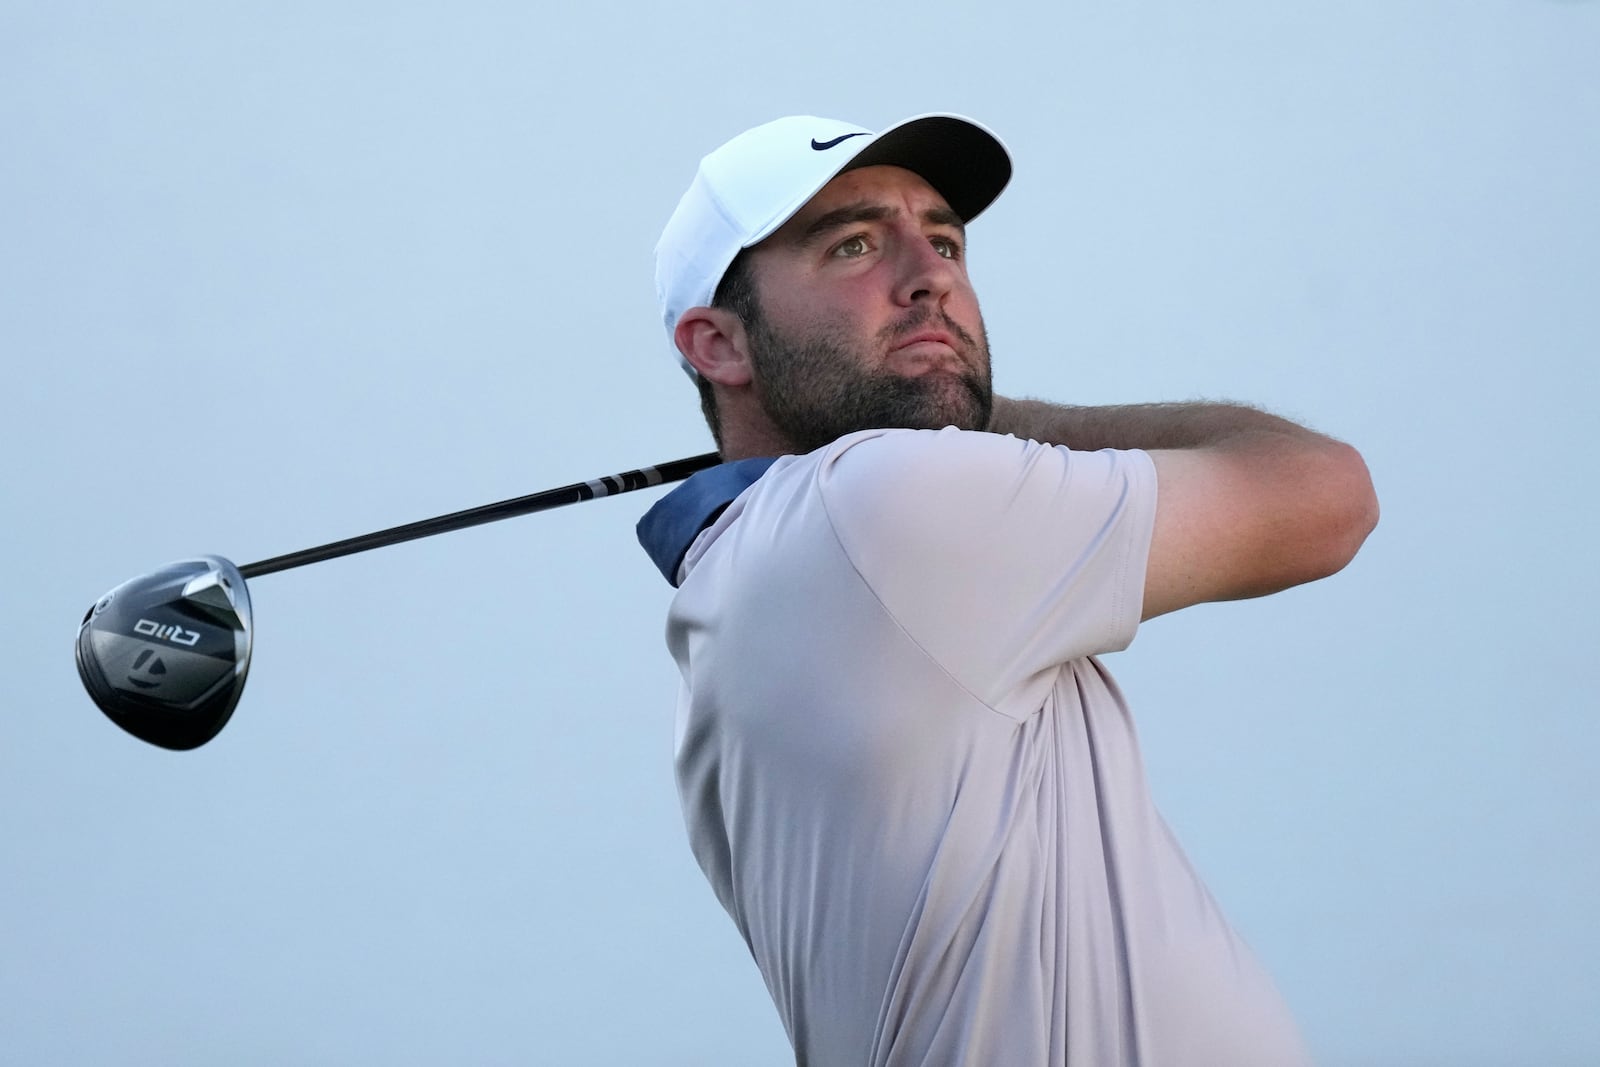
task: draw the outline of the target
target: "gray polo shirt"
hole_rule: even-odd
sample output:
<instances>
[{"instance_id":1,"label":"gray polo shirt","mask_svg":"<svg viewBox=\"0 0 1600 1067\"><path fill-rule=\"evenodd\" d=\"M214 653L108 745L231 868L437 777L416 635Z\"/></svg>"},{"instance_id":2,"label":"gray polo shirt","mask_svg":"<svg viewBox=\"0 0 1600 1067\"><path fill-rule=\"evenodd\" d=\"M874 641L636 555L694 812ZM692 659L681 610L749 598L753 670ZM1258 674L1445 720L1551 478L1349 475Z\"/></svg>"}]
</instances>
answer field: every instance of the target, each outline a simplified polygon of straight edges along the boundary
<instances>
[{"instance_id":1,"label":"gray polo shirt","mask_svg":"<svg viewBox=\"0 0 1600 1067\"><path fill-rule=\"evenodd\" d=\"M858 432L810 455L729 465L702 473L662 500L640 524L641 540L676 585L666 636L683 678L676 732L676 774L692 851L751 950L803 1065L1167 1065L1284 1067L1309 1061L1291 1018L1268 976L1227 923L1151 802L1127 705L1097 656L1127 647L1137 630L1156 499L1155 469L1144 452L1081 453L995 435L951 430Z\"/></svg>"}]
</instances>

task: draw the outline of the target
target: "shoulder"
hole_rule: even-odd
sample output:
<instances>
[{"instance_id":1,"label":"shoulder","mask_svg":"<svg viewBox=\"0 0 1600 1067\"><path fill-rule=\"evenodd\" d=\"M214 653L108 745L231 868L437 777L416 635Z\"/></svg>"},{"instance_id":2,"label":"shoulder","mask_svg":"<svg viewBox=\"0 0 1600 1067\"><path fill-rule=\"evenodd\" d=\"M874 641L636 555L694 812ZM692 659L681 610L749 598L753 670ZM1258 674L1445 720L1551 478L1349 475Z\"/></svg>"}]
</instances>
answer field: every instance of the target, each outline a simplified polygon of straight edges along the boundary
<instances>
[{"instance_id":1,"label":"shoulder","mask_svg":"<svg viewBox=\"0 0 1600 1067\"><path fill-rule=\"evenodd\" d=\"M1114 501L1129 493L1154 496L1155 472L1147 453L1135 451L1080 452L1005 435L948 428L941 430L873 430L849 435L814 454L816 485L827 507L879 515L936 511L1028 512L1037 507L1059 507L1069 499L1088 505L1095 497Z\"/></svg>"},{"instance_id":2,"label":"shoulder","mask_svg":"<svg viewBox=\"0 0 1600 1067\"><path fill-rule=\"evenodd\" d=\"M1040 670L1126 646L1138 624L1145 562L1155 508L1155 470L1147 453L1127 451L1079 452L1010 436L951 430L894 431L844 438L814 457L818 512L857 577L907 633L974 693L993 694Z\"/></svg>"}]
</instances>

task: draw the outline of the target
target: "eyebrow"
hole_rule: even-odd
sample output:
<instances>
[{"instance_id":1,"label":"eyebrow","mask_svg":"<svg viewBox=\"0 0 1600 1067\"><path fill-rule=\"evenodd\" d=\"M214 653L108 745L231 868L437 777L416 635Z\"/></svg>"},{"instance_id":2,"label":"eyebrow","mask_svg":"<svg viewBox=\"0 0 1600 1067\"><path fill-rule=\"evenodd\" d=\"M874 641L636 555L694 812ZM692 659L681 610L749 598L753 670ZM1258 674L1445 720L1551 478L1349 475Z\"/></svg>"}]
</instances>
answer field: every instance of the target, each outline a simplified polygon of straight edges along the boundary
<instances>
[{"instance_id":1,"label":"eyebrow","mask_svg":"<svg viewBox=\"0 0 1600 1067\"><path fill-rule=\"evenodd\" d=\"M799 238L800 245L809 245L823 236L840 228L863 222L881 222L898 214L898 210L867 201L860 201L845 205L823 214L806 226ZM964 236L965 224L961 217L949 207L927 208L920 216L924 223L952 227Z\"/></svg>"}]
</instances>

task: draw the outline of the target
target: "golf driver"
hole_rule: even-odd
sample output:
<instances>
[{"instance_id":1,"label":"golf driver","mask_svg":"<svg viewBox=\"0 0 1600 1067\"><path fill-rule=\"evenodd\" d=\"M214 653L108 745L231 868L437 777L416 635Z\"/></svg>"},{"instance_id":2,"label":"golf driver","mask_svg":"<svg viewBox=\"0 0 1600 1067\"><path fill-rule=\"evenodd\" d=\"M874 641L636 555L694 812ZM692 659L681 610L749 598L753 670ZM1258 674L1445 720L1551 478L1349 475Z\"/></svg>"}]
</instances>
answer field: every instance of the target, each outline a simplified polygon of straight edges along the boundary
<instances>
[{"instance_id":1,"label":"golf driver","mask_svg":"<svg viewBox=\"0 0 1600 1067\"><path fill-rule=\"evenodd\" d=\"M78 632L75 659L80 677L91 698L114 723L141 740L172 750L192 750L213 738L226 725L242 693L251 658L253 625L247 579L415 539L684 479L718 462L718 455L710 453L565 486L321 545L239 567L214 554L176 562L117 586L96 602L85 615Z\"/></svg>"}]
</instances>

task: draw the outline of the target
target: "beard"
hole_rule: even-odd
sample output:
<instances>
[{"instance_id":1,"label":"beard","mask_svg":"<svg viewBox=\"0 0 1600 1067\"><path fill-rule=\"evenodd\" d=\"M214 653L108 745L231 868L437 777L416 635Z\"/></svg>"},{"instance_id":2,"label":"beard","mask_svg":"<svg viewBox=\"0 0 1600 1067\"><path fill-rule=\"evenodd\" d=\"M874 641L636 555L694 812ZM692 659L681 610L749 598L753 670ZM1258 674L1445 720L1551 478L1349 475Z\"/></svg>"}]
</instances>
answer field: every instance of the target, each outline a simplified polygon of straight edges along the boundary
<instances>
[{"instance_id":1,"label":"beard","mask_svg":"<svg viewBox=\"0 0 1600 1067\"><path fill-rule=\"evenodd\" d=\"M867 367L867 347L851 341L839 329L818 329L803 337L784 336L758 311L746 322L752 365L766 416L800 455L818 449L847 434L861 430L885 428L938 429L950 426L968 430L986 430L992 413L993 397L987 337L980 323L978 341L941 312L922 308L880 330L874 342L879 350L887 350L897 338L929 325L944 329L957 339L965 351L962 372L931 371L912 377Z\"/></svg>"}]
</instances>

